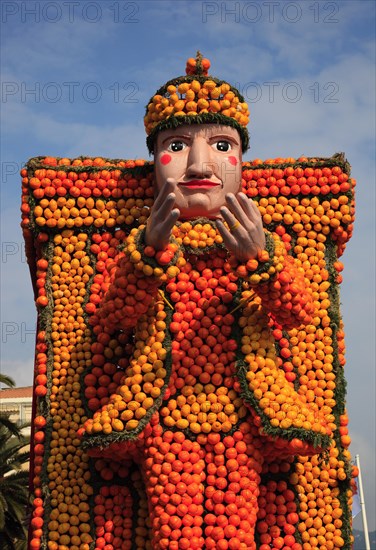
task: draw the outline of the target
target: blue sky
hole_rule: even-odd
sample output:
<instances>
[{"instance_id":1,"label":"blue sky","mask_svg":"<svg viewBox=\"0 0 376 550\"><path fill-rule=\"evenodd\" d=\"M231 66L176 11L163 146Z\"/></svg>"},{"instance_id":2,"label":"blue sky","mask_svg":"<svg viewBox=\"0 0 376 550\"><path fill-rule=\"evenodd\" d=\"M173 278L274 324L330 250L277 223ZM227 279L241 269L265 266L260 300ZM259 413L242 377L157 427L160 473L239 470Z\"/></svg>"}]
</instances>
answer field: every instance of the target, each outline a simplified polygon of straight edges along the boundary
<instances>
[{"instance_id":1,"label":"blue sky","mask_svg":"<svg viewBox=\"0 0 376 550\"><path fill-rule=\"evenodd\" d=\"M357 180L357 214L354 235L342 257L345 266L341 297L347 347L348 404L353 455L359 453L365 485L369 527L375 529L375 343L375 2L366 0L276 2L262 1L245 2L157 1L2 1L1 195L1 371L14 377L18 385L31 385L36 313L19 224L20 186L19 170L30 157L42 155L75 157L81 155L129 158L148 158L142 121L145 104L158 87L169 79L184 73L186 59L200 50L212 63L211 73L236 85L251 105L251 148L244 159L284 156L329 156L343 150L352 166L352 174ZM360 527L360 515L354 522Z\"/></svg>"}]
</instances>

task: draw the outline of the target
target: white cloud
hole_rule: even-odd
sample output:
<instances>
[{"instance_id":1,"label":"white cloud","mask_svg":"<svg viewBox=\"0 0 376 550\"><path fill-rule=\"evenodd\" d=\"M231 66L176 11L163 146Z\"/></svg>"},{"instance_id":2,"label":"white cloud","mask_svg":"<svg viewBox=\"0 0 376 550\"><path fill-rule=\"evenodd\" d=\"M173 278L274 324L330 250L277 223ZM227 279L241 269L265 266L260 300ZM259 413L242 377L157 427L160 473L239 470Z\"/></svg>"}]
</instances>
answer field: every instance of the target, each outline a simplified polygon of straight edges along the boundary
<instances>
[{"instance_id":1,"label":"white cloud","mask_svg":"<svg viewBox=\"0 0 376 550\"><path fill-rule=\"evenodd\" d=\"M146 137L141 116L139 123L120 124L113 120L113 124L99 124L94 121L90 123L57 120L51 112L38 113L30 105L15 103L8 106L4 122L9 131L10 136L17 135L23 130L27 131L30 136L30 152L28 156L50 155L65 156L78 156L82 155L95 156L99 155L117 158L140 158L140 151L144 150L144 157L147 153L145 142ZM35 143L43 143L43 150L36 150ZM29 121L25 129L25 120Z\"/></svg>"},{"instance_id":2,"label":"white cloud","mask_svg":"<svg viewBox=\"0 0 376 550\"><path fill-rule=\"evenodd\" d=\"M8 52L4 60L6 67L12 58L17 59L17 63L11 68L26 81L39 76L64 75L78 72L82 74L98 74L98 66L95 51L92 46L94 42L105 40L108 35L110 18L105 17L106 11L102 11L102 17L96 22L90 23L89 19L95 19L95 14L87 12L87 17L82 18L85 9L69 2L63 3L48 3L38 2L28 6L28 2L18 4L18 12L13 15L7 14L6 19L7 23L4 28ZM92 5L99 4L93 1ZM35 14L31 13L34 8Z\"/></svg>"}]
</instances>

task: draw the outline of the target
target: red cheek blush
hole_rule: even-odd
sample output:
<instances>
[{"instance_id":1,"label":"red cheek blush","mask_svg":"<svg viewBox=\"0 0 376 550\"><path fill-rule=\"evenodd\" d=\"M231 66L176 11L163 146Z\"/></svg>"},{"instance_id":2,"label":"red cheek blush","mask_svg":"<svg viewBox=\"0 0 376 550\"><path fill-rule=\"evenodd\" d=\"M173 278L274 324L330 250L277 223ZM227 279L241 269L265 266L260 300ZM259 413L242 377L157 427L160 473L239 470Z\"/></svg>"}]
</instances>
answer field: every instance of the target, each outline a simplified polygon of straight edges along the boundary
<instances>
[{"instance_id":1,"label":"red cheek blush","mask_svg":"<svg viewBox=\"0 0 376 550\"><path fill-rule=\"evenodd\" d=\"M231 164L235 166L237 165L238 161L238 159L234 156L229 156L228 159L230 163Z\"/></svg>"},{"instance_id":2,"label":"red cheek blush","mask_svg":"<svg viewBox=\"0 0 376 550\"><path fill-rule=\"evenodd\" d=\"M170 163L171 161L171 155L170 155L166 153L161 156L160 161L163 165L166 165Z\"/></svg>"}]
</instances>

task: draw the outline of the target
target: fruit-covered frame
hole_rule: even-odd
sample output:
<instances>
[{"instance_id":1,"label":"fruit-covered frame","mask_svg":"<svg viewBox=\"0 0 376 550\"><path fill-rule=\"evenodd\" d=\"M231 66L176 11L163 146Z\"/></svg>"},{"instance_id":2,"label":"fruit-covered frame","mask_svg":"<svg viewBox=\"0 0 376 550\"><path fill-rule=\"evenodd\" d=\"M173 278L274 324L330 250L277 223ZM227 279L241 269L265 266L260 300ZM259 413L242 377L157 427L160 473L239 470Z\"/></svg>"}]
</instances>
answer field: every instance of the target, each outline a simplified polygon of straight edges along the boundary
<instances>
[{"instance_id":1,"label":"fruit-covered frame","mask_svg":"<svg viewBox=\"0 0 376 550\"><path fill-rule=\"evenodd\" d=\"M265 228L279 238L308 278L315 303L315 314L306 326L285 331L273 326L275 345L286 382L307 400L326 412L333 431L325 452L307 457L298 431L292 432L288 444L295 446L295 455L284 453L282 441L272 442L280 426L287 431L292 427L280 410L273 419L260 386L260 403L266 405L255 412L252 430L238 422L244 412L241 404L233 406L231 394L211 397L209 414L215 414L225 436L221 438L203 408L198 413L188 398L177 414L175 405L163 393L169 365L161 365L155 376L139 379L143 386L132 394L140 398L133 415L121 420L114 412L96 435L96 449L102 438L112 438L111 453L96 454L79 434L85 422L117 392L127 374L133 342L125 328L108 336L95 321L96 313L110 287L111 275L123 253L124 242L146 222L153 200L153 164L145 161L81 158L72 160L47 157L32 158L22 172L22 224L38 312L34 385L31 480L32 503L29 547L54 550L145 549L152 548L147 497L139 470L126 453L127 440L119 436L126 423L141 434L146 425L161 442L157 451L171 460L170 483L174 497L164 491L163 473L153 464L156 486L161 488L156 506L166 506L159 535L160 548L201 548L203 535L208 548L247 548L247 509L232 498L217 479L234 479L245 470L244 457L251 453L256 463L260 451L265 457L260 475L255 541L258 550L334 550L351 548L352 471L345 404L344 335L339 306L339 288L343 266L339 259L352 233L354 217L354 180L343 154L327 158L272 159L243 162L243 191L258 204ZM146 354L146 361L164 359L167 332L177 335L185 318L171 318L173 292L182 295L186 287L183 279L160 293L155 319L156 335ZM204 222L182 223L166 256L161 260L174 277L174 266L168 267L179 245L205 259L206 247L221 245L212 226ZM211 450L212 464L206 478L206 534L190 519L201 505L192 493L184 504L178 497L188 479L194 489L199 469L201 445ZM253 341L238 334L233 340L242 342L233 351L230 343L215 342L217 356L221 345L226 352L251 356ZM230 277L212 283L213 273L202 284L202 293L208 285L221 287L224 293L237 293ZM156 400L167 430L158 435L154 414L150 420L147 410ZM147 274L163 277L163 270L140 259L135 248L134 263ZM245 299L223 324L238 320L248 305ZM125 305L114 298L108 322L116 316L116 305ZM252 435L267 425L264 443ZM198 341L198 355L214 352ZM224 507L231 507L231 523L224 519ZM130 318L135 304L130 302L126 311ZM133 290L143 299L144 287ZM209 373L198 370L196 376L205 378ZM266 276L254 266L254 276ZM145 326L144 342L151 336ZM253 301L252 288L246 298ZM318 443L307 437L307 444Z\"/></svg>"}]
</instances>

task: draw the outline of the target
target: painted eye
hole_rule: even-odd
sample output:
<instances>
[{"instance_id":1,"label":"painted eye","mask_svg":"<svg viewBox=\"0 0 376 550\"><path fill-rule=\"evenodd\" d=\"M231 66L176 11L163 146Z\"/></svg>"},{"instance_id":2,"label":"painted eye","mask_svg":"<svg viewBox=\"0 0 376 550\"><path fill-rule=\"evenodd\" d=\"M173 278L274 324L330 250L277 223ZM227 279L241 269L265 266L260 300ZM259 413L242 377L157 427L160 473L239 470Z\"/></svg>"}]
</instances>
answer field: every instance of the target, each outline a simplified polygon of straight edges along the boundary
<instances>
[{"instance_id":1,"label":"painted eye","mask_svg":"<svg viewBox=\"0 0 376 550\"><path fill-rule=\"evenodd\" d=\"M183 141L178 140L174 140L176 141L173 141L169 144L168 149L169 151L176 152L183 151L181 150L185 149L186 145Z\"/></svg>"},{"instance_id":2,"label":"painted eye","mask_svg":"<svg viewBox=\"0 0 376 550\"><path fill-rule=\"evenodd\" d=\"M221 141L218 141L213 144L213 148L214 148L219 151L223 152L227 152L231 150L231 144L227 141L223 140L219 140Z\"/></svg>"}]
</instances>

